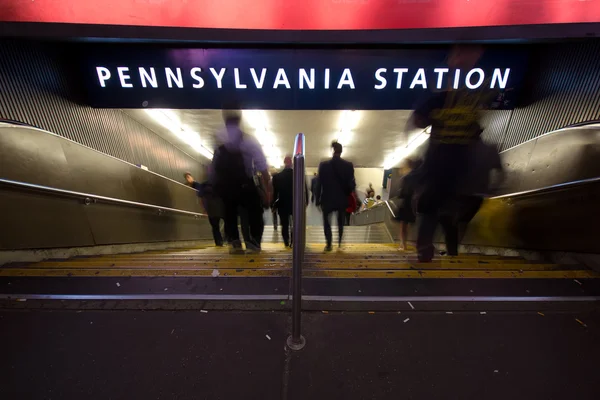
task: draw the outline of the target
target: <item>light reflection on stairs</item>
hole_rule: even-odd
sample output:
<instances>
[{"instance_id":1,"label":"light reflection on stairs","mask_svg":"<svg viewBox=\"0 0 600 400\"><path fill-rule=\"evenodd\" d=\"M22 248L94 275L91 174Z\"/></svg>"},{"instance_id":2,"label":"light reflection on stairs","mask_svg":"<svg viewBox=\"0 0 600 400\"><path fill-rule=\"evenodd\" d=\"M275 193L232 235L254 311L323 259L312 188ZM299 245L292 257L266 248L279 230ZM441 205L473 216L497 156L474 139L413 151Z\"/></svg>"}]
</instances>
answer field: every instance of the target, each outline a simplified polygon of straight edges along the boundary
<instances>
[{"instance_id":1,"label":"light reflection on stairs","mask_svg":"<svg viewBox=\"0 0 600 400\"><path fill-rule=\"evenodd\" d=\"M348 226L344 227L343 243L347 244L358 243L390 243L393 241L382 223L377 225L361 226ZM325 238L322 226L307 226L306 231L306 239L307 243L312 243L325 244ZM281 235L281 226L275 231L272 225L266 225L263 236L263 243L283 243ZM332 226L333 242L337 244L338 232L338 227Z\"/></svg>"}]
</instances>

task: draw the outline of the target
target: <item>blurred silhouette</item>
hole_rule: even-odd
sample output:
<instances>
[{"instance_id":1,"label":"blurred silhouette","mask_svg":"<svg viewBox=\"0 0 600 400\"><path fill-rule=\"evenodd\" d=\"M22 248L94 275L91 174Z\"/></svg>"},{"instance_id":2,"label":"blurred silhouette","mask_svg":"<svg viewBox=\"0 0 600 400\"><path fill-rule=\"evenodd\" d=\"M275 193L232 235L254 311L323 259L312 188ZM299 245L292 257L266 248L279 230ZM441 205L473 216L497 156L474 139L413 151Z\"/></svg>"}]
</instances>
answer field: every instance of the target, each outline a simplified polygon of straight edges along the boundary
<instances>
[{"instance_id":1,"label":"blurred silhouette","mask_svg":"<svg viewBox=\"0 0 600 400\"><path fill-rule=\"evenodd\" d=\"M220 222L223 218L224 214L223 204L220 198L217 196L209 182L200 183L195 180L191 173L187 172L184 175L186 182L197 191L197 195L201 198L204 208L209 218L210 226L211 224L213 238L216 246L221 247L223 246L224 242L221 232L220 226Z\"/></svg>"},{"instance_id":2,"label":"blurred silhouette","mask_svg":"<svg viewBox=\"0 0 600 400\"><path fill-rule=\"evenodd\" d=\"M470 169L464 181L459 188L459 196L455 213L456 223L455 232L457 239L457 246L461 243L469 223L478 212L485 198L491 196L503 183L505 179L505 174L499 153L495 145L485 143L480 136L470 146L469 161Z\"/></svg>"},{"instance_id":3,"label":"blurred silhouette","mask_svg":"<svg viewBox=\"0 0 600 400\"><path fill-rule=\"evenodd\" d=\"M330 219L331 213L337 213L338 225L338 244L341 248L344 228L346 210L348 206L348 197L354 192L356 185L354 174L354 167L352 163L341 158L343 148L341 144L337 142L332 143L333 156L330 160L321 162L318 170L319 182L317 190L316 205L322 207L323 212L324 232L327 244L324 251L332 251L332 232Z\"/></svg>"},{"instance_id":4,"label":"blurred silhouette","mask_svg":"<svg viewBox=\"0 0 600 400\"><path fill-rule=\"evenodd\" d=\"M468 175L471 158L470 154L475 150L472 144L478 140L481 133L479 122L479 111L487 100L481 90L453 89L449 86L448 89L431 95L421 104L416 107L409 120L407 131L431 127L429 143L424 156L424 161L418 175L419 179L415 193L417 209L421 216L419 223L417 245L419 260L423 262L431 261L434 255L433 238L438 222L444 227L449 255L457 255L457 237L453 218L440 217L442 210L453 209L452 205L456 204L460 185ZM448 59L448 65L452 72L456 70L467 70L473 68L482 55L482 47L473 45L458 45L451 49Z\"/></svg>"},{"instance_id":5,"label":"blurred silhouette","mask_svg":"<svg viewBox=\"0 0 600 400\"><path fill-rule=\"evenodd\" d=\"M273 227L274 231L278 231L278 216L277 205L278 201L277 196L274 195L272 204L270 205L270 209L272 217ZM271 173L272 177L272 182L274 182L277 174L274 169Z\"/></svg>"},{"instance_id":6,"label":"blurred silhouette","mask_svg":"<svg viewBox=\"0 0 600 400\"><path fill-rule=\"evenodd\" d=\"M274 205L276 202L276 208L280 218L282 231L282 236L286 247L291 247L293 238L290 235L290 222L292 218L293 210L293 164L291 155L284 158L284 169L273 177L273 193ZM305 188L305 200L307 206L308 204L308 188Z\"/></svg>"},{"instance_id":7,"label":"blurred silhouette","mask_svg":"<svg viewBox=\"0 0 600 400\"><path fill-rule=\"evenodd\" d=\"M260 252L264 227L263 210L265 200L270 203L271 199L270 176L266 159L262 149L256 139L244 133L240 127L241 115L239 111L223 110L223 116L226 126L218 135L218 139L221 144L216 150L213 158L211 172L211 179L217 192L223 200L225 208L225 232L230 241L230 252L235 254L244 252L240 239L238 227L238 215L245 213L248 222L249 232L249 238L244 238L247 251L254 252ZM260 174L261 186L257 185L256 178L256 173ZM262 190L266 199L260 199Z\"/></svg>"},{"instance_id":8,"label":"blurred silhouette","mask_svg":"<svg viewBox=\"0 0 600 400\"><path fill-rule=\"evenodd\" d=\"M420 160L410 158L405 160L401 167L402 176L399 188L391 196L389 203L393 210L396 220L400 222L400 231L401 245L399 250L403 251L407 248L408 226L416 222L416 217L414 207L412 200L418 181L418 168L420 165Z\"/></svg>"}]
</instances>

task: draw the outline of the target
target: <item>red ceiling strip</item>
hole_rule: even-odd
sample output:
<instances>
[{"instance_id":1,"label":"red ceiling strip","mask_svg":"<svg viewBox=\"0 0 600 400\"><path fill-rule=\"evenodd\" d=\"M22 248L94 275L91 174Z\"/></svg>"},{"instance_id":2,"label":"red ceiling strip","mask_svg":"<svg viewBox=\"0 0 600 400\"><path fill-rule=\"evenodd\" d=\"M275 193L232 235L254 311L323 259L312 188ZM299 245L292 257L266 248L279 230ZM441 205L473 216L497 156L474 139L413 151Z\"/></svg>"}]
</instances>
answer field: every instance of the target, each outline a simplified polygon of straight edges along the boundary
<instances>
[{"instance_id":1,"label":"red ceiling strip","mask_svg":"<svg viewBox=\"0 0 600 400\"><path fill-rule=\"evenodd\" d=\"M600 0L106 0L98 1L76 0L0 0L0 21L127 25L140 26L233 29L304 30L362 30L473 27L514 25L600 22Z\"/></svg>"}]
</instances>

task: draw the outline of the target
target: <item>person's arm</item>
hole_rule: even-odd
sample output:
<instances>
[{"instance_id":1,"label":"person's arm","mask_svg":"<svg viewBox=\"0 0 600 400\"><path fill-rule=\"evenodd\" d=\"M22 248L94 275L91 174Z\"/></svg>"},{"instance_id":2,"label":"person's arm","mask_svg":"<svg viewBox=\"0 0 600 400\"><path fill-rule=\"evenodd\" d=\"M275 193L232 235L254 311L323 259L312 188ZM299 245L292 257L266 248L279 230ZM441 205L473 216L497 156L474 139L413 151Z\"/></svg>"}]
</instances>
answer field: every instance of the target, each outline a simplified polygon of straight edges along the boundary
<instances>
[{"instance_id":1,"label":"person's arm","mask_svg":"<svg viewBox=\"0 0 600 400\"><path fill-rule=\"evenodd\" d=\"M413 133L415 133L424 129L431 125L431 121L429 116L431 112L432 106L433 98L429 98L420 104L418 104L413 112L410 116L406 124L404 131L405 140L407 143Z\"/></svg>"},{"instance_id":2,"label":"person's arm","mask_svg":"<svg viewBox=\"0 0 600 400\"><path fill-rule=\"evenodd\" d=\"M279 186L277 176L273 176L272 179L273 192L273 196L271 201L270 204L271 208L274 208L276 200L279 198Z\"/></svg>"},{"instance_id":3,"label":"person's arm","mask_svg":"<svg viewBox=\"0 0 600 400\"><path fill-rule=\"evenodd\" d=\"M350 178L349 187L351 190L351 192L354 192L356 190L356 186L355 173L354 167L352 163L350 163L350 169L349 167L350 173Z\"/></svg>"},{"instance_id":4,"label":"person's arm","mask_svg":"<svg viewBox=\"0 0 600 400\"><path fill-rule=\"evenodd\" d=\"M272 204L273 200L273 189L271 183L271 177L269 172L268 165L267 161L261 146L256 140L248 140L245 147L251 152L251 156L254 164L255 169L261 173L261 177L262 185L265 190L267 205Z\"/></svg>"},{"instance_id":5,"label":"person's arm","mask_svg":"<svg viewBox=\"0 0 600 400\"><path fill-rule=\"evenodd\" d=\"M307 207L310 202L309 201L309 195L308 186L305 182L305 204Z\"/></svg>"},{"instance_id":6,"label":"person's arm","mask_svg":"<svg viewBox=\"0 0 600 400\"><path fill-rule=\"evenodd\" d=\"M216 162L220 156L220 152L218 148L217 147L214 152L212 161L208 168L208 182L212 183L211 184L211 185L215 185L216 181L216 173L215 168Z\"/></svg>"},{"instance_id":7,"label":"person's arm","mask_svg":"<svg viewBox=\"0 0 600 400\"><path fill-rule=\"evenodd\" d=\"M318 178L315 185L315 194L314 192L315 199L315 203L318 208L321 204L322 192L322 179L323 175L322 174L323 164L320 164L318 170Z\"/></svg>"}]
</instances>

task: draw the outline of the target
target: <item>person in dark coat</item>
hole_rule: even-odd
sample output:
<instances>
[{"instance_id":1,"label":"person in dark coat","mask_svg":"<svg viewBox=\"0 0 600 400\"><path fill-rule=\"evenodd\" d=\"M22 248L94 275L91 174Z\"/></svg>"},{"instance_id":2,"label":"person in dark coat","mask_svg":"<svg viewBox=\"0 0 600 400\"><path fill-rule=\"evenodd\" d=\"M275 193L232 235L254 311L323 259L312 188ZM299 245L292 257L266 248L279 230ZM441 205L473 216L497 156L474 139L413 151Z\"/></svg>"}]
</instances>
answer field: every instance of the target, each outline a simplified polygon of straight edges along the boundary
<instances>
[{"instance_id":1,"label":"person in dark coat","mask_svg":"<svg viewBox=\"0 0 600 400\"><path fill-rule=\"evenodd\" d=\"M208 182L200 183L196 181L190 173L185 173L184 176L188 184L197 191L197 195L202 199L203 207L208 215L216 247L222 247L224 243L220 228L220 222L224 216L224 208L221 199L216 196L212 187Z\"/></svg>"},{"instance_id":2,"label":"person in dark coat","mask_svg":"<svg viewBox=\"0 0 600 400\"><path fill-rule=\"evenodd\" d=\"M325 161L321 163L318 170L319 182L317 190L316 205L321 207L323 212L324 230L327 244L324 251L332 251L332 233L330 219L331 213L337 213L339 238L337 243L341 246L343 235L346 211L349 196L353 193L356 187L354 172L354 167L352 163L341 158L343 148L341 144L337 142L332 142L333 155L332 159Z\"/></svg>"},{"instance_id":3,"label":"person in dark coat","mask_svg":"<svg viewBox=\"0 0 600 400\"><path fill-rule=\"evenodd\" d=\"M420 164L420 160L412 159L408 158L404 163L402 170L403 176L401 179L400 187L397 193L389 200L397 206L395 219L400 222L400 234L401 244L398 250L403 251L407 249L408 225L416 223L416 217L414 207L412 200L413 195L418 182L418 168Z\"/></svg>"},{"instance_id":4,"label":"person in dark coat","mask_svg":"<svg viewBox=\"0 0 600 400\"><path fill-rule=\"evenodd\" d=\"M293 179L292 158L288 155L284 160L284 169L273 176L273 192L274 206L276 203L276 208L280 219L282 231L282 236L286 247L291 247L292 243L290 233L290 223L293 213ZM307 206L308 204L308 189L305 184L305 200Z\"/></svg>"}]
</instances>

